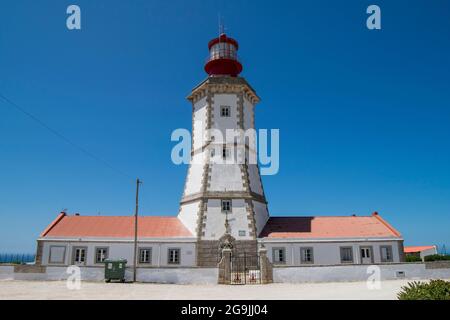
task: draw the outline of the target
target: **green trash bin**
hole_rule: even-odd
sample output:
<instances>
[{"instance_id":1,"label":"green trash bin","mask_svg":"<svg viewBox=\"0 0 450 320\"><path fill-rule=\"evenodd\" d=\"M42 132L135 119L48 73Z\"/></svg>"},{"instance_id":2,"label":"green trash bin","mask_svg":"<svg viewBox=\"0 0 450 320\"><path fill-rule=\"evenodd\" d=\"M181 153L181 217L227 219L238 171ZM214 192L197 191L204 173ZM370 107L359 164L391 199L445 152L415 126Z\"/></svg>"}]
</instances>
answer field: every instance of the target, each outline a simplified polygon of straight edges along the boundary
<instances>
[{"instance_id":1,"label":"green trash bin","mask_svg":"<svg viewBox=\"0 0 450 320\"><path fill-rule=\"evenodd\" d=\"M106 259L105 261L104 259L105 267L105 280L106 282L110 282L112 280L118 280L122 282L125 282L125 271L127 260L125 259Z\"/></svg>"}]
</instances>

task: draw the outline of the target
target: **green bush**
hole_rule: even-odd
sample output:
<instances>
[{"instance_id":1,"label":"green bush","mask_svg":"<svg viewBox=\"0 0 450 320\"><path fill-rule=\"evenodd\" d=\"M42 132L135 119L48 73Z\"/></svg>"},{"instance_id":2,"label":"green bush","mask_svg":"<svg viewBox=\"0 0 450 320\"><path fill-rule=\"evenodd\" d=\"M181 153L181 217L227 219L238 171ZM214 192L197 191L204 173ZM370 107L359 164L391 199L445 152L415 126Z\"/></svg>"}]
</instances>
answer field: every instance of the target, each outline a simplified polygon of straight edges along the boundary
<instances>
[{"instance_id":1,"label":"green bush","mask_svg":"<svg viewBox=\"0 0 450 320\"><path fill-rule=\"evenodd\" d=\"M430 255L425 257L425 261L429 262L434 261L439 261L450 260L450 255L444 255L437 254L433 255Z\"/></svg>"},{"instance_id":2,"label":"green bush","mask_svg":"<svg viewBox=\"0 0 450 320\"><path fill-rule=\"evenodd\" d=\"M429 283L416 281L408 283L408 285L403 287L399 294L397 296L399 300L450 300L450 282L442 280L431 280Z\"/></svg>"},{"instance_id":3,"label":"green bush","mask_svg":"<svg viewBox=\"0 0 450 320\"><path fill-rule=\"evenodd\" d=\"M412 255L407 255L406 258L406 262L422 262L422 258L421 260L420 256Z\"/></svg>"}]
</instances>

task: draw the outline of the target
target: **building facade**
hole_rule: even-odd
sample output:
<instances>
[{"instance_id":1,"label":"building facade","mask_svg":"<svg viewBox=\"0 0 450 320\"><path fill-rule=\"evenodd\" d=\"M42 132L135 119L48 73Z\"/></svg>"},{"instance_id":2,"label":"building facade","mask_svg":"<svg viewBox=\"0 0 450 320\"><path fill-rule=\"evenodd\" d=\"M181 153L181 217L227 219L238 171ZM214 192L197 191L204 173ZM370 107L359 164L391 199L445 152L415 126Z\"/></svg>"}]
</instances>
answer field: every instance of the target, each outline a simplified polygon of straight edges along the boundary
<instances>
[{"instance_id":1,"label":"building facade","mask_svg":"<svg viewBox=\"0 0 450 320\"><path fill-rule=\"evenodd\" d=\"M138 252L136 262L140 267L214 267L218 265L224 245L231 246L234 256L247 255L257 255L259 249L266 247L271 264L281 266L369 264L396 263L404 261L403 239L400 233L376 213L370 216L324 217L270 217L266 198L257 161L254 135L256 106L260 99L254 90L240 74L242 67L237 57L238 45L237 41L223 34L209 42L209 57L204 69L208 75L207 79L193 89L188 98L192 105L192 132L191 159L177 217L138 217ZM133 266L134 244L134 217L120 217L68 215L63 212L44 231L38 239L37 263L44 265L67 265L102 266L102 261L107 258L124 258Z\"/></svg>"},{"instance_id":2,"label":"building facade","mask_svg":"<svg viewBox=\"0 0 450 320\"><path fill-rule=\"evenodd\" d=\"M425 261L425 257L438 254L437 246L433 245L431 246L411 246L405 247L404 251L406 256L413 256L419 258L423 261Z\"/></svg>"}]
</instances>

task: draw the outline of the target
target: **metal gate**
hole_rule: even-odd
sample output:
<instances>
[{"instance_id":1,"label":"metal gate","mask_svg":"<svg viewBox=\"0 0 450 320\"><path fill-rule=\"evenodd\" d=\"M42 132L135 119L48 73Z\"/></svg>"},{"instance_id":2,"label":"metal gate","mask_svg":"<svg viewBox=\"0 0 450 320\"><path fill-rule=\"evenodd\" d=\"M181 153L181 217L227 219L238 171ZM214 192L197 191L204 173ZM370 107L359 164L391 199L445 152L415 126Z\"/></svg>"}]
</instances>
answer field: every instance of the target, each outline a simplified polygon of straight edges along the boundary
<instances>
[{"instance_id":1,"label":"metal gate","mask_svg":"<svg viewBox=\"0 0 450 320\"><path fill-rule=\"evenodd\" d=\"M258 255L251 255L246 254L238 256L231 256L231 284L261 284L261 279L260 268Z\"/></svg>"}]
</instances>

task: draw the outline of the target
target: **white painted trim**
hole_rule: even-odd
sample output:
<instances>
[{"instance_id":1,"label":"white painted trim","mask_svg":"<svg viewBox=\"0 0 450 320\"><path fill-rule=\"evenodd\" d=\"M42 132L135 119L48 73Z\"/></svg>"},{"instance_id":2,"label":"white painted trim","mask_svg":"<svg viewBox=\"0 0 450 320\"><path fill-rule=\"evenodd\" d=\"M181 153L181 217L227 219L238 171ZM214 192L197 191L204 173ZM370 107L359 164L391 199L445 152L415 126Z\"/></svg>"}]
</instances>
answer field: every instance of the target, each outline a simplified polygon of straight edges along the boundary
<instances>
[{"instance_id":1,"label":"white painted trim","mask_svg":"<svg viewBox=\"0 0 450 320\"><path fill-rule=\"evenodd\" d=\"M258 243L305 243L328 242L369 242L374 241L378 242L385 241L403 241L403 238L327 238L329 239L318 238L314 239L314 238L309 239L301 238L257 238Z\"/></svg>"},{"instance_id":2,"label":"white painted trim","mask_svg":"<svg viewBox=\"0 0 450 320\"><path fill-rule=\"evenodd\" d=\"M61 242L59 241L70 242L112 242L110 243L124 242L125 243L134 242L134 239L128 238L130 239L124 238L98 238L94 237L90 238L58 238L46 237L38 238L38 241ZM197 239L195 238L139 238L137 243L155 243L153 242L162 243L196 243Z\"/></svg>"},{"instance_id":3,"label":"white painted trim","mask_svg":"<svg viewBox=\"0 0 450 320\"><path fill-rule=\"evenodd\" d=\"M301 238L257 238L258 243L302 243L325 242L359 242L382 241L403 241L403 238L307 238L309 239ZM99 238L95 237L83 238L67 238L39 237L37 241L51 241L58 242L62 241L85 242L112 242L110 243L122 242L127 243L135 241L130 238ZM183 243L197 243L197 238L139 238L138 243L174 243L178 242Z\"/></svg>"}]
</instances>

